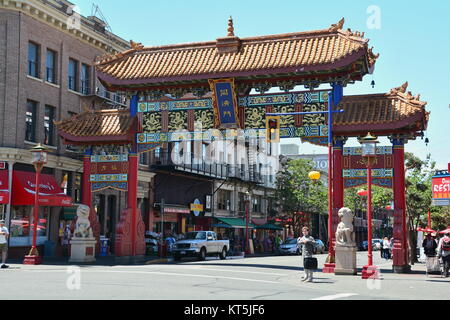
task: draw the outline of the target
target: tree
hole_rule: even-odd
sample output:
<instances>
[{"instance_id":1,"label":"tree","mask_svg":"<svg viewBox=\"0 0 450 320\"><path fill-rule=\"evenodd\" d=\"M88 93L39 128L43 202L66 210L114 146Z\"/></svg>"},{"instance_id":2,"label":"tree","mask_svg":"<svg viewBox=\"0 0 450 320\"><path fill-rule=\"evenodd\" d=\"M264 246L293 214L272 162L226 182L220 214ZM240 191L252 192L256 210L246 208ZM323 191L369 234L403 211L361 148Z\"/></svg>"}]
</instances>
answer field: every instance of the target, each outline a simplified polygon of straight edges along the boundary
<instances>
[{"instance_id":1,"label":"tree","mask_svg":"<svg viewBox=\"0 0 450 320\"><path fill-rule=\"evenodd\" d=\"M282 164L282 168L277 175L275 196L282 209L283 213L291 219L295 237L299 235L304 219L304 214L327 214L327 189L322 181L313 182L308 176L311 171L314 171L314 165L312 161L304 159L298 159L296 160L290 160L286 163Z\"/></svg>"},{"instance_id":2,"label":"tree","mask_svg":"<svg viewBox=\"0 0 450 320\"><path fill-rule=\"evenodd\" d=\"M373 214L386 210L386 206L390 205L393 200L393 193L392 189L385 188L374 185L372 185L372 210ZM367 197L358 195L357 193L362 187L355 187L353 188L345 189L344 194L344 205L352 210L356 215L358 211L367 211ZM385 228L379 230L375 237L379 237L381 238L385 236L392 237L392 230ZM386 219L383 224L386 225L388 224Z\"/></svg>"},{"instance_id":3,"label":"tree","mask_svg":"<svg viewBox=\"0 0 450 320\"><path fill-rule=\"evenodd\" d=\"M417 260L416 250L417 246L417 228L421 225L427 225L428 210L439 211L441 209L433 208L431 207L432 197L431 183L435 168L435 162L431 160L431 154L427 155L426 159L422 160L411 153L405 153L405 160L406 178L405 182L406 186L406 205L407 213L408 239L410 254L410 260L413 265Z\"/></svg>"}]
</instances>

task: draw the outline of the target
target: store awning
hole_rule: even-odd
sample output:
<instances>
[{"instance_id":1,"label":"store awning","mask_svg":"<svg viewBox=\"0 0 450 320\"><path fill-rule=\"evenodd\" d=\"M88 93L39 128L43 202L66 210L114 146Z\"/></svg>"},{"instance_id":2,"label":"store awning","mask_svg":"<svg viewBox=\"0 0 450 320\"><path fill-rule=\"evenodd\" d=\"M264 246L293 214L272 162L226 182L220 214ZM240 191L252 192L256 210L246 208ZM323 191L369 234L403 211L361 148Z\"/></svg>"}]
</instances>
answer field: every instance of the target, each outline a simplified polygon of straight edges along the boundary
<instances>
[{"instance_id":1,"label":"store awning","mask_svg":"<svg viewBox=\"0 0 450 320\"><path fill-rule=\"evenodd\" d=\"M259 226L263 225L267 223L267 218L260 219L256 218L254 218L251 220L254 225Z\"/></svg>"},{"instance_id":2,"label":"store awning","mask_svg":"<svg viewBox=\"0 0 450 320\"><path fill-rule=\"evenodd\" d=\"M256 227L256 229L271 230L283 230L283 228L270 223L266 223L266 224L259 226Z\"/></svg>"},{"instance_id":3,"label":"store awning","mask_svg":"<svg viewBox=\"0 0 450 320\"><path fill-rule=\"evenodd\" d=\"M55 179L52 175L42 174L40 175L39 194L39 205L44 206L51 206L70 207L73 205L72 198L63 193ZM12 199L12 205L34 205L35 193L35 173L31 172L14 171L13 176Z\"/></svg>"},{"instance_id":4,"label":"store awning","mask_svg":"<svg viewBox=\"0 0 450 320\"><path fill-rule=\"evenodd\" d=\"M72 220L77 217L76 211L77 213L77 207L75 206L73 207L66 207L64 208L60 217L61 220L69 221Z\"/></svg>"},{"instance_id":5,"label":"store awning","mask_svg":"<svg viewBox=\"0 0 450 320\"><path fill-rule=\"evenodd\" d=\"M8 171L6 170L0 170L0 204L8 204L9 202L9 198L8 175Z\"/></svg>"},{"instance_id":6,"label":"store awning","mask_svg":"<svg viewBox=\"0 0 450 320\"><path fill-rule=\"evenodd\" d=\"M218 219L220 223L223 223L230 226L232 228L239 229L246 228L246 223L245 219L235 218L220 218L216 217L216 219ZM255 226L251 223L249 223L248 226L250 228L255 228Z\"/></svg>"}]
</instances>

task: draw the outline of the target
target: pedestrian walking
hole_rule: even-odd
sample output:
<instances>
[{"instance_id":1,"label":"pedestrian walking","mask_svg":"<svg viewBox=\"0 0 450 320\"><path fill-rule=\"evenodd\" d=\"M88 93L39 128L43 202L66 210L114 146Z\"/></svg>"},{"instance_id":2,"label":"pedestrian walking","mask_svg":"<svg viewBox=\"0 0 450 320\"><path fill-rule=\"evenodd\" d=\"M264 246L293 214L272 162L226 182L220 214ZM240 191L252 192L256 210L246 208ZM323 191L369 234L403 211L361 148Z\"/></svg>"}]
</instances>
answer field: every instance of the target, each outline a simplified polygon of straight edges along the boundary
<instances>
[{"instance_id":1,"label":"pedestrian walking","mask_svg":"<svg viewBox=\"0 0 450 320\"><path fill-rule=\"evenodd\" d=\"M438 246L438 244L436 240L434 239L430 233L428 233L423 241L422 245L424 249L424 252L427 257L432 257L436 256L436 250Z\"/></svg>"},{"instance_id":2,"label":"pedestrian walking","mask_svg":"<svg viewBox=\"0 0 450 320\"><path fill-rule=\"evenodd\" d=\"M392 260L393 254L394 243L394 239L392 236L390 239L389 253L390 251L390 257Z\"/></svg>"},{"instance_id":3,"label":"pedestrian walking","mask_svg":"<svg viewBox=\"0 0 450 320\"><path fill-rule=\"evenodd\" d=\"M0 220L0 250L2 257L2 263L1 268L6 268L10 267L6 265L7 253L8 247L7 249L8 243L9 232L8 230L5 226L5 222L4 220Z\"/></svg>"},{"instance_id":4,"label":"pedestrian walking","mask_svg":"<svg viewBox=\"0 0 450 320\"><path fill-rule=\"evenodd\" d=\"M303 227L302 230L303 236L297 239L297 245L302 247L303 262L305 273L303 277L302 276L302 281L307 282L313 282L313 271L317 269L317 259L313 257L314 248L316 243L313 237L309 235L309 227Z\"/></svg>"},{"instance_id":5,"label":"pedestrian walking","mask_svg":"<svg viewBox=\"0 0 450 320\"><path fill-rule=\"evenodd\" d=\"M382 244L382 246L384 253L384 259L389 260L390 258L390 242L388 238L389 237L384 237Z\"/></svg>"},{"instance_id":6,"label":"pedestrian walking","mask_svg":"<svg viewBox=\"0 0 450 320\"><path fill-rule=\"evenodd\" d=\"M437 254L439 258L442 258L444 265L444 276L448 277L448 269L450 265L450 233L446 233L443 238L440 239L437 250Z\"/></svg>"}]
</instances>

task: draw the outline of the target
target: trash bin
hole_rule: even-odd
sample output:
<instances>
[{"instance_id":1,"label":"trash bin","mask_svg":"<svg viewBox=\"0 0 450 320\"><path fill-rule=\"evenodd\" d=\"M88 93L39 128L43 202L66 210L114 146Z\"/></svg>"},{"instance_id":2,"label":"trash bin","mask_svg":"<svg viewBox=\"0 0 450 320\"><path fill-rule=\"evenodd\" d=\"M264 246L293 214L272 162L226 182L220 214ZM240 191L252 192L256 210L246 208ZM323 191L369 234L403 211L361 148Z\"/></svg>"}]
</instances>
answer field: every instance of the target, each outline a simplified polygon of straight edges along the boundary
<instances>
[{"instance_id":1,"label":"trash bin","mask_svg":"<svg viewBox=\"0 0 450 320\"><path fill-rule=\"evenodd\" d=\"M100 237L100 256L107 256L108 254L109 244L109 240L108 238Z\"/></svg>"},{"instance_id":2,"label":"trash bin","mask_svg":"<svg viewBox=\"0 0 450 320\"><path fill-rule=\"evenodd\" d=\"M44 257L55 257L56 245L56 243L52 241L47 240L44 244Z\"/></svg>"}]
</instances>

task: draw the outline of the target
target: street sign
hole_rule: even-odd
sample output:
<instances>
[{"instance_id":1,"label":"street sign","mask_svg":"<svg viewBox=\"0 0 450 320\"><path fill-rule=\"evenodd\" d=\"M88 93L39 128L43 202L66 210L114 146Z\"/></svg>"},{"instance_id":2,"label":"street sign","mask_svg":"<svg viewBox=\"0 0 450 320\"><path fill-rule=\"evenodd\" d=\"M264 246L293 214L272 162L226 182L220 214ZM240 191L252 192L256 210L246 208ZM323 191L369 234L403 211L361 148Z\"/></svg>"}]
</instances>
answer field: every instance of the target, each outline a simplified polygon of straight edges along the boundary
<instances>
[{"instance_id":1,"label":"street sign","mask_svg":"<svg viewBox=\"0 0 450 320\"><path fill-rule=\"evenodd\" d=\"M194 202L195 203L190 204L190 209L193 213L195 216L199 216L202 211L203 213L203 206L200 201L199 199L195 199Z\"/></svg>"},{"instance_id":2,"label":"street sign","mask_svg":"<svg viewBox=\"0 0 450 320\"><path fill-rule=\"evenodd\" d=\"M440 175L432 177L432 181L433 203L433 205L440 206L449 206L450 204L450 175Z\"/></svg>"}]
</instances>

